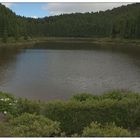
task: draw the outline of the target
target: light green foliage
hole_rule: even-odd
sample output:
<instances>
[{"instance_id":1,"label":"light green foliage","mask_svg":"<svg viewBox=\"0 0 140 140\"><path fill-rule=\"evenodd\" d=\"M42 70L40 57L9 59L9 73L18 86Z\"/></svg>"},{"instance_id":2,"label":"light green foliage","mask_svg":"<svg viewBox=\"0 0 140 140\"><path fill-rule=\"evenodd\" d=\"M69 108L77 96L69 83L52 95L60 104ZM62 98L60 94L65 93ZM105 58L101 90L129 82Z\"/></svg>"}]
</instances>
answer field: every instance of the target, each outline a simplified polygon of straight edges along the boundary
<instances>
[{"instance_id":1,"label":"light green foliage","mask_svg":"<svg viewBox=\"0 0 140 140\"><path fill-rule=\"evenodd\" d=\"M48 137L59 136L61 135L61 131L59 125L60 125L59 123L55 121L55 122L42 116L38 116L33 114L30 114L26 113L18 117L11 119L9 123L11 127L11 131L10 132L11 136L28 137Z\"/></svg>"},{"instance_id":2,"label":"light green foliage","mask_svg":"<svg viewBox=\"0 0 140 140\"><path fill-rule=\"evenodd\" d=\"M14 115L15 114L17 113L17 104L18 100L13 96L9 94L7 94L0 92L0 112L4 113L5 114L9 113Z\"/></svg>"},{"instance_id":3,"label":"light green foliage","mask_svg":"<svg viewBox=\"0 0 140 140\"><path fill-rule=\"evenodd\" d=\"M121 127L132 129L136 128L140 126L140 96L137 94L129 93L127 94L118 92L112 92L112 93L104 95L99 96L96 100L93 95L93 97L94 98L89 100L89 96L87 96L88 100L83 99L83 94L81 95L82 97L82 102L79 94L78 97L78 101L74 99L74 100L63 102L62 101L58 102L51 102L46 104L43 109L41 113L47 117L53 119L51 120L56 120L60 122L61 124L61 129L66 132L67 135L70 135L76 133L80 134L82 132L83 128L90 124L92 121L96 121L102 124L113 122L118 126L123 126ZM122 96L121 100L120 96ZM114 94L119 94L117 95Z\"/></svg>"},{"instance_id":4,"label":"light green foliage","mask_svg":"<svg viewBox=\"0 0 140 140\"><path fill-rule=\"evenodd\" d=\"M114 123L102 125L96 122L92 122L89 126L84 128L82 136L87 137L126 137L131 136L131 133L127 130L120 127L117 127Z\"/></svg>"}]
</instances>

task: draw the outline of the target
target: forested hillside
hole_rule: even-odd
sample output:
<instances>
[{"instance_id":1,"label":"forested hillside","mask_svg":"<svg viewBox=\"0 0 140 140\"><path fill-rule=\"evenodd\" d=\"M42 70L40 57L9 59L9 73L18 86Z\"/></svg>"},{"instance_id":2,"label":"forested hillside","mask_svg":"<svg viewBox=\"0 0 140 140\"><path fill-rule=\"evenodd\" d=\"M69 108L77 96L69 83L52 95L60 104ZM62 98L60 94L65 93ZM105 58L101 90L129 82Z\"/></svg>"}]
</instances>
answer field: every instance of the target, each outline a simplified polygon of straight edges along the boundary
<instances>
[{"instance_id":1,"label":"forested hillside","mask_svg":"<svg viewBox=\"0 0 140 140\"><path fill-rule=\"evenodd\" d=\"M27 39L27 37L60 37L108 37L117 38L115 37L124 38L140 38L140 3L135 3L137 4L132 4L125 6L124 6L103 12L102 11L94 13L85 13L65 14L61 15L35 19L18 16L10 10L1 4L0 5L0 37L4 39L5 41L7 37L14 37L16 41L21 36Z\"/></svg>"}]
</instances>

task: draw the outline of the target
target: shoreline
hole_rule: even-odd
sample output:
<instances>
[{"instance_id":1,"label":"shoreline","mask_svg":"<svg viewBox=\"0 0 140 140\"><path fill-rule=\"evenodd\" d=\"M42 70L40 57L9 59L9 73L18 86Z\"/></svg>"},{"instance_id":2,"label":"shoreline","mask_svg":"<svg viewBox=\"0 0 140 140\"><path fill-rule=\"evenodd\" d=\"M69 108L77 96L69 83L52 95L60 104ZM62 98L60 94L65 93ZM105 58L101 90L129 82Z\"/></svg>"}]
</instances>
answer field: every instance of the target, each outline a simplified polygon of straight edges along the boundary
<instances>
[{"instance_id":1,"label":"shoreline","mask_svg":"<svg viewBox=\"0 0 140 140\"><path fill-rule=\"evenodd\" d=\"M32 47L38 43L89 43L102 46L105 47L109 45L110 46L114 46L112 45L119 46L124 46L124 44L127 48L128 46L132 48L133 47L140 48L140 39L129 39L131 40L126 39L122 39L116 38L117 39L107 38L91 38L71 37L45 37L41 38L34 38L27 40L21 40L21 39L15 42L16 41L10 41L6 43L4 43L0 42L0 47L17 47L15 46L20 47L18 46L23 47Z\"/></svg>"}]
</instances>

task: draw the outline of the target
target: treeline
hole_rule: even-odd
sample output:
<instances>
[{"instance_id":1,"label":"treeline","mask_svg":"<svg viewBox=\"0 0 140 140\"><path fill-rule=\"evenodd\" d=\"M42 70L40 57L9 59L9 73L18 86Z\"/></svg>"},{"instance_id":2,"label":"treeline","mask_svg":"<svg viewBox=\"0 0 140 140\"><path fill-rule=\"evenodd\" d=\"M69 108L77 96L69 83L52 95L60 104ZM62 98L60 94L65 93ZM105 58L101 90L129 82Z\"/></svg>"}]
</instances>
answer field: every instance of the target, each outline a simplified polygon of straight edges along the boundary
<instances>
[{"instance_id":1,"label":"treeline","mask_svg":"<svg viewBox=\"0 0 140 140\"><path fill-rule=\"evenodd\" d=\"M29 18L18 16L9 9L4 6L0 3L0 38L3 38L3 42L4 40L5 42L7 37L14 37L16 41L19 37L24 37L24 39L28 39L28 37L102 37L123 38L140 38L140 4L138 3L134 3L136 4L131 4L126 6L122 6L118 8L114 8L113 10L108 10L104 12L102 11L94 13L84 13L66 14L55 16L40 18L37 19Z\"/></svg>"}]
</instances>

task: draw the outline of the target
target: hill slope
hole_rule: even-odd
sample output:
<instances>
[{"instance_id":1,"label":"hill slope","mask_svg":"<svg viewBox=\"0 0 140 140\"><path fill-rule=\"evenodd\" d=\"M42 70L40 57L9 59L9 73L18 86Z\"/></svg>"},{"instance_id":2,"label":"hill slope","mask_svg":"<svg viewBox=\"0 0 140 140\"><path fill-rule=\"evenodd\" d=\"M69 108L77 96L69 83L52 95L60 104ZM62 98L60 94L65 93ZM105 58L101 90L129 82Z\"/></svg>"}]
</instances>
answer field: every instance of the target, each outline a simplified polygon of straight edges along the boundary
<instances>
[{"instance_id":1,"label":"hill slope","mask_svg":"<svg viewBox=\"0 0 140 140\"><path fill-rule=\"evenodd\" d=\"M5 37L12 36L16 39L21 36L25 36L36 37L46 36L65 37L110 37L117 38L115 37L124 38L140 38L140 3L135 3L137 4L132 4L125 6L124 6L103 12L102 11L94 13L85 13L65 14L61 15L36 19L18 16L10 10L1 4L0 5L0 37Z\"/></svg>"}]
</instances>

